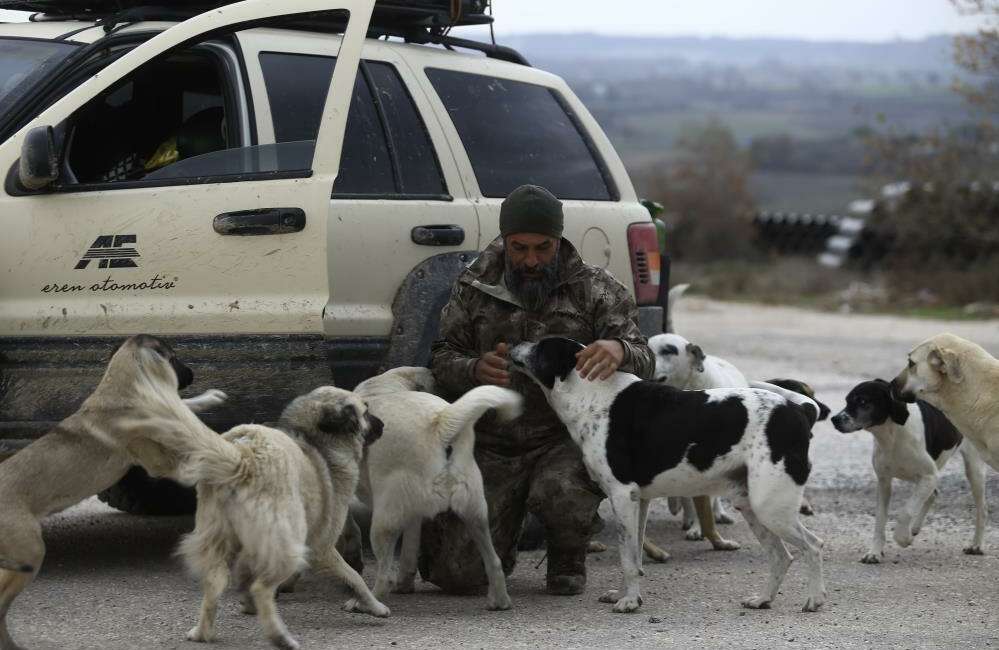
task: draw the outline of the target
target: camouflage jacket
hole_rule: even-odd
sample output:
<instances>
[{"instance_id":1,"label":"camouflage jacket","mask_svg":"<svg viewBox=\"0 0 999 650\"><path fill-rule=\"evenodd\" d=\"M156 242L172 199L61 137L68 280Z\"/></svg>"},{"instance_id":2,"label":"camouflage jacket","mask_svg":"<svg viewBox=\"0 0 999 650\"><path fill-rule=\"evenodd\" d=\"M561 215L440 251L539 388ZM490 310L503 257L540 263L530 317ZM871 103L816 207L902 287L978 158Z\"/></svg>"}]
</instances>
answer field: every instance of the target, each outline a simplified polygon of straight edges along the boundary
<instances>
[{"instance_id":1,"label":"camouflage jacket","mask_svg":"<svg viewBox=\"0 0 999 650\"><path fill-rule=\"evenodd\" d=\"M550 335L566 336L585 344L601 339L616 339L622 343L625 356L620 370L634 373L643 378L651 378L655 365L654 356L639 329L637 307L627 289L607 272L584 262L570 242L562 238L558 255L559 285L541 313L528 312L506 288L502 278L505 266L503 239L497 237L460 276L441 315L439 340L433 344L431 365L440 391L450 400L475 387L474 364L481 354L493 350L500 341L512 346L524 341L535 341ZM524 413L517 421L500 427L490 418L484 418L476 429L479 443L496 449L523 450L534 448L567 434L538 387L521 373L511 373L511 388L525 396Z\"/></svg>"}]
</instances>

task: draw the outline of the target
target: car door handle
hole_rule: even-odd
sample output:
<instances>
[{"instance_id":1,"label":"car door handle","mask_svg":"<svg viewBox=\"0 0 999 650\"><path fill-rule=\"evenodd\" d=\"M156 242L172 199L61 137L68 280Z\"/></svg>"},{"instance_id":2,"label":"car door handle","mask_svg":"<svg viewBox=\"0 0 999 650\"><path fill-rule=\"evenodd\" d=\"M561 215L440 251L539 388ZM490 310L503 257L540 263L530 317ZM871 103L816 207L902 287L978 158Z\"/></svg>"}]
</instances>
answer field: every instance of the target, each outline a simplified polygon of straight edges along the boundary
<instances>
[{"instance_id":1,"label":"car door handle","mask_svg":"<svg viewBox=\"0 0 999 650\"><path fill-rule=\"evenodd\" d=\"M455 225L428 225L414 227L411 232L411 237L413 242L419 245L434 246L454 246L462 244L465 238L465 233L462 227Z\"/></svg>"},{"instance_id":2,"label":"car door handle","mask_svg":"<svg viewBox=\"0 0 999 650\"><path fill-rule=\"evenodd\" d=\"M300 208L266 208L262 209L230 212L217 215L213 222L213 228L219 235L261 235L282 234L298 232L304 229L306 222L305 212Z\"/></svg>"}]
</instances>

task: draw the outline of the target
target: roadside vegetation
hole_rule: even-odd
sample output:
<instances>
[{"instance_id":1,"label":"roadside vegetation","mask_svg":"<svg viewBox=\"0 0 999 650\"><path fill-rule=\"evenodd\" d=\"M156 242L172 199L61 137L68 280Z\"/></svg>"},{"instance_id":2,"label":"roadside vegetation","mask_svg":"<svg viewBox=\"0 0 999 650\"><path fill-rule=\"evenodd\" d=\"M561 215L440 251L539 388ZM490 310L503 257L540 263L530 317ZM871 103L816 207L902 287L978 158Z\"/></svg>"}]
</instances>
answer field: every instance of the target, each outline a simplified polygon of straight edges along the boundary
<instances>
[{"instance_id":1,"label":"roadside vegetation","mask_svg":"<svg viewBox=\"0 0 999 650\"><path fill-rule=\"evenodd\" d=\"M983 16L986 26L977 33L953 39L954 62L957 70L945 101L932 92L935 100L954 107L931 122L889 117L884 113L872 115L869 126L851 128L840 137L804 137L787 133L759 134L742 143L733 125L714 115L678 134L666 158L632 167L640 193L665 205L673 263L673 282L693 282L695 290L718 298L801 304L845 311L887 311L918 316L999 317L999 135L995 118L999 113L999 0L952 0L956 10ZM864 215L867 233L889 243L877 259L831 267L818 265L815 255L799 256L776 255L759 244L751 218L762 209L792 209L797 204L797 212L829 213L837 198L852 190L854 198L874 198L873 210ZM890 194L881 191L889 183L903 184L906 190ZM901 101L894 93L884 93L880 98ZM848 213L845 199L838 213Z\"/></svg>"}]
</instances>

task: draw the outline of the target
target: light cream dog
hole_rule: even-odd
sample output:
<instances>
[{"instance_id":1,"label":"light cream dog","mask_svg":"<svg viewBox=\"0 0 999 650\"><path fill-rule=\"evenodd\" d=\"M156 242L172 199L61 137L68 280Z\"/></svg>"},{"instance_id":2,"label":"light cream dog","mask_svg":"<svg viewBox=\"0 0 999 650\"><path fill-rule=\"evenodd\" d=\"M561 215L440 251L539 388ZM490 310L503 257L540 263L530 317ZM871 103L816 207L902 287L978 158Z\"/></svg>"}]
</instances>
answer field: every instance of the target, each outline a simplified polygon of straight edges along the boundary
<instances>
[{"instance_id":1,"label":"light cream dog","mask_svg":"<svg viewBox=\"0 0 999 650\"><path fill-rule=\"evenodd\" d=\"M892 382L892 391L908 402L913 402L918 398L941 410L960 432L973 443L986 463L999 471L999 361L979 345L949 333L944 333L930 338L920 344L909 353L907 366Z\"/></svg>"},{"instance_id":2,"label":"light cream dog","mask_svg":"<svg viewBox=\"0 0 999 650\"><path fill-rule=\"evenodd\" d=\"M126 419L138 417L164 394L172 395L180 410L196 420L189 408L204 409L221 403L225 397L220 391L211 391L191 400L181 400L177 391L191 383L194 373L179 361L165 342L147 335L138 335L127 339L112 357L98 386L76 412L61 422L50 432L0 464L0 650L20 650L6 628L6 615L15 597L29 584L40 569L45 552L40 523L42 518L71 506L115 484L133 463L130 457L115 445L107 444Z\"/></svg>"},{"instance_id":3,"label":"light cream dog","mask_svg":"<svg viewBox=\"0 0 999 650\"><path fill-rule=\"evenodd\" d=\"M193 572L201 576L204 597L198 624L187 633L188 640L207 642L215 640L217 603L228 582L233 565L248 614L255 611L267 637L277 648L299 648L276 611L275 591L308 563L320 572L342 577L357 595L344 608L386 618L390 611L372 595L358 573L347 564L335 546L346 520L349 501L355 492L364 445L378 438L383 426L356 394L332 387L321 387L292 401L280 416L276 428L242 424L219 436L193 417L180 428L171 419L151 418L134 422L131 435L150 443L136 457L153 475L170 468L170 455L176 460L175 469L167 474L183 483L197 485L198 501L195 530L181 541L179 552Z\"/></svg>"},{"instance_id":4,"label":"light cream dog","mask_svg":"<svg viewBox=\"0 0 999 650\"><path fill-rule=\"evenodd\" d=\"M514 391L494 386L477 386L452 404L425 391L434 390L432 372L425 368L404 367L394 369L361 383L354 391L366 400L372 412L385 423L382 439L367 449L358 498L372 508L371 542L377 561L377 576L374 592L380 598L394 587L398 593L413 592L422 521L451 510L465 522L479 550L489 581L487 601L489 609L504 610L511 607L501 563L492 544L481 473L474 459L474 424L488 409L495 408L501 418L511 419L520 413L522 398ZM401 533L403 538L398 580L393 579L394 550Z\"/></svg>"}]
</instances>

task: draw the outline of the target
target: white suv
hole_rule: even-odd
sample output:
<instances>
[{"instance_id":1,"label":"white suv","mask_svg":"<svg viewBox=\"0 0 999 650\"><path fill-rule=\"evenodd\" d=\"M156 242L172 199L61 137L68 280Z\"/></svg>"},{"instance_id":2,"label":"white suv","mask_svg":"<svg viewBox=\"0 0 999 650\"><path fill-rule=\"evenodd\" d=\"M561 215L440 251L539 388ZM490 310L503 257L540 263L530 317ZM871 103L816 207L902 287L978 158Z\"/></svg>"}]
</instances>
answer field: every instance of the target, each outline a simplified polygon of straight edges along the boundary
<instances>
[{"instance_id":1,"label":"white suv","mask_svg":"<svg viewBox=\"0 0 999 650\"><path fill-rule=\"evenodd\" d=\"M656 227L639 201L619 157L593 118L560 78L529 66L512 51L481 44L486 55L370 37L398 32L414 40L460 43L425 23L401 23L395 6L370 0L248 0L184 18L157 8L131 7L120 15L100 15L101 6L130 5L120 1L0 1L0 8L50 7L31 22L0 25L0 439L31 439L73 411L95 384L114 344L136 331L166 335L196 372L196 388L221 387L233 401L205 418L213 427L271 419L291 397L332 380L347 388L385 366L427 363L440 309L459 270L498 234L499 202L515 187L529 181L549 188L565 202L566 235L586 258L635 288L647 335L662 331L664 305Z\"/></svg>"}]
</instances>

